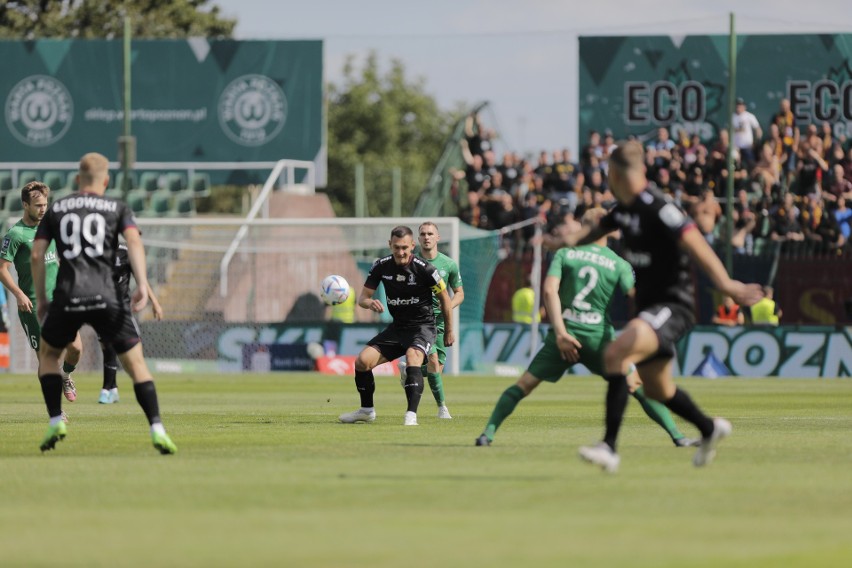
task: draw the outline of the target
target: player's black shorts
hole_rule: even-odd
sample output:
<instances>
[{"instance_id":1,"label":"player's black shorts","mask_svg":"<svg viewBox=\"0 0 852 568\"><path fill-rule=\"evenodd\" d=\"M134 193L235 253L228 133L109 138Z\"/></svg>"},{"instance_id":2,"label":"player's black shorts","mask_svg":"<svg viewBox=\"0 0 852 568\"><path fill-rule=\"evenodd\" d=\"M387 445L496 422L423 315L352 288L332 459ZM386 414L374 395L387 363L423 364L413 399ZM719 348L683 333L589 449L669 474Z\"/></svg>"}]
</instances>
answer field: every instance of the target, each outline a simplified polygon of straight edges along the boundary
<instances>
[{"instance_id":1,"label":"player's black shorts","mask_svg":"<svg viewBox=\"0 0 852 568\"><path fill-rule=\"evenodd\" d=\"M642 310L637 317L651 325L657 335L659 346L657 352L644 360L639 364L662 358L673 358L676 353L676 343L682 337L696 324L693 312L687 307L676 304L656 304Z\"/></svg>"},{"instance_id":2,"label":"player's black shorts","mask_svg":"<svg viewBox=\"0 0 852 568\"><path fill-rule=\"evenodd\" d=\"M367 345L374 346L388 361L392 361L404 355L408 348L414 348L423 352L426 357L435 343L437 333L434 324L407 328L398 328L392 324L367 343Z\"/></svg>"},{"instance_id":3,"label":"player's black shorts","mask_svg":"<svg viewBox=\"0 0 852 568\"><path fill-rule=\"evenodd\" d=\"M55 300L50 305L47 316L41 328L42 338L50 345L57 348L63 347L72 341L81 327L85 324L92 326L102 341L112 345L118 354L124 353L141 341L141 335L137 324L130 312L129 306L118 303L108 302L105 308L82 311L69 310L67 304Z\"/></svg>"}]
</instances>

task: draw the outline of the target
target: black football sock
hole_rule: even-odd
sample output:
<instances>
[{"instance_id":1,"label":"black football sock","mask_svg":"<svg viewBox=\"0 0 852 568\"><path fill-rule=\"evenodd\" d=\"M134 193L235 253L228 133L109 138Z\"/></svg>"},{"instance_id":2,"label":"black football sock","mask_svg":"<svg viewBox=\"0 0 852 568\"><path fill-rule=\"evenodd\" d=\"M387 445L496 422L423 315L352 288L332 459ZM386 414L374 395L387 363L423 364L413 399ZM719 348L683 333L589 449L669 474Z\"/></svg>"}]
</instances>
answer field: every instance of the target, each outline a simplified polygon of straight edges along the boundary
<instances>
[{"instance_id":1,"label":"black football sock","mask_svg":"<svg viewBox=\"0 0 852 568\"><path fill-rule=\"evenodd\" d=\"M690 422L694 424L705 438L710 436L715 428L712 419L703 413L694 402L686 391L677 387L674 396L669 400L664 403L670 410Z\"/></svg>"},{"instance_id":2,"label":"black football sock","mask_svg":"<svg viewBox=\"0 0 852 568\"><path fill-rule=\"evenodd\" d=\"M375 382L372 370L368 371L359 371L355 370L355 383L361 399L361 406L364 408L370 408L374 407L373 397L375 390Z\"/></svg>"},{"instance_id":3,"label":"black football sock","mask_svg":"<svg viewBox=\"0 0 852 568\"><path fill-rule=\"evenodd\" d=\"M422 371L419 366L412 366L410 365L406 367L406 379L404 387L408 403L407 411L416 413L419 405L424 388L424 383Z\"/></svg>"},{"instance_id":4,"label":"black football sock","mask_svg":"<svg viewBox=\"0 0 852 568\"><path fill-rule=\"evenodd\" d=\"M605 432L604 441L614 452L616 449L616 442L627 404L629 395L629 391L625 374L616 373L603 375L608 384L606 399Z\"/></svg>"},{"instance_id":5,"label":"black football sock","mask_svg":"<svg viewBox=\"0 0 852 568\"><path fill-rule=\"evenodd\" d=\"M116 375L117 377L118 364L117 355L114 349L111 345L104 345L102 350L103 356L103 384L102 388L106 390L117 388Z\"/></svg>"},{"instance_id":6,"label":"black football sock","mask_svg":"<svg viewBox=\"0 0 852 568\"><path fill-rule=\"evenodd\" d=\"M158 400L155 386L153 380L134 384L134 389L137 401L144 412L150 424L160 423L161 421L159 413Z\"/></svg>"},{"instance_id":7,"label":"black football sock","mask_svg":"<svg viewBox=\"0 0 852 568\"><path fill-rule=\"evenodd\" d=\"M62 366L62 370L65 374L69 374L72 373L76 369L76 365L71 364L66 361L64 361Z\"/></svg>"},{"instance_id":8,"label":"black football sock","mask_svg":"<svg viewBox=\"0 0 852 568\"><path fill-rule=\"evenodd\" d=\"M57 374L46 374L39 377L44 399L47 409L49 417L53 418L61 415L62 411L61 405L63 388L61 375Z\"/></svg>"}]
</instances>

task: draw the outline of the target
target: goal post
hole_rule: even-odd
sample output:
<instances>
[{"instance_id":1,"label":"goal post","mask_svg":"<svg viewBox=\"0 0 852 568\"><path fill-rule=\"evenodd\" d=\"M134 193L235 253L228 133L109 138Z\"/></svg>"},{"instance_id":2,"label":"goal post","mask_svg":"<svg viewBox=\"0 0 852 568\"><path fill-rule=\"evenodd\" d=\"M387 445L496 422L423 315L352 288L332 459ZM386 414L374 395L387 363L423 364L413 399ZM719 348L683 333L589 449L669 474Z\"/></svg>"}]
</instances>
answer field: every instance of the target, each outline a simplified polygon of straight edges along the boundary
<instances>
[{"instance_id":1,"label":"goal post","mask_svg":"<svg viewBox=\"0 0 852 568\"><path fill-rule=\"evenodd\" d=\"M342 274L358 294L373 261L390 253L388 242L392 228L401 225L409 226L416 235L420 224L427 221L434 222L440 235L439 249L459 263L465 291L465 302L453 313L457 342L448 352L447 373L462 373L466 359L478 357L476 335L481 336L485 297L497 259L495 234L465 226L457 217L388 217L384 218L221 219L140 219L149 258L149 273L165 291L172 320L235 323L251 326L306 321L295 314L300 303L307 303L310 296L317 298L319 283L327 274ZM388 318L373 321L374 314L358 308L358 322L387 324ZM155 323L150 321L151 337L145 337L146 344L158 341ZM168 301L179 292L186 300ZM469 346L470 353L462 354L462 344ZM184 289L175 289L180 282Z\"/></svg>"},{"instance_id":2,"label":"goal post","mask_svg":"<svg viewBox=\"0 0 852 568\"><path fill-rule=\"evenodd\" d=\"M164 309L164 320L155 322L149 308L139 315L145 352L155 372L194 372L244 371L243 349L246 344L276 344L323 343L329 330L341 336L338 355L350 355L389 322L387 313L381 318L370 311L357 308L354 324L328 322L329 310L319 299L319 283L327 274L341 274L359 294L372 261L388 254L391 229L399 225L409 226L416 234L422 221L435 222L440 235L439 249L460 264L466 301L454 311L456 344L448 350L447 374L476 370L482 351L482 325L486 294L498 259L496 234L467 226L454 217L277 219L197 218L137 218L146 248L149 280ZM13 314L11 332L13 371L35 372L36 360ZM91 330L84 327L84 353L80 370L97 371L101 364L100 351ZM233 248L234 239L244 226L238 245ZM234 249L229 261L223 264L227 251ZM227 290L222 285L222 272L227 275Z\"/></svg>"}]
</instances>

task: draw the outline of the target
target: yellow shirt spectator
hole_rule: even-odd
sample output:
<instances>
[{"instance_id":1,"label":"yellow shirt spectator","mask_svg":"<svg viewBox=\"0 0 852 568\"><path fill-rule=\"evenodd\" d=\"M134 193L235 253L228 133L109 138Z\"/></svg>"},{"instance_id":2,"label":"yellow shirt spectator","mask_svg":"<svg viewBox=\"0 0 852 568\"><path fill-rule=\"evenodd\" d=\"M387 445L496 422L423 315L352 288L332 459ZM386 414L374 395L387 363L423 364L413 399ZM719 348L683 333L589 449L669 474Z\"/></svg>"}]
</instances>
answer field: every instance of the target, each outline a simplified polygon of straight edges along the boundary
<instances>
[{"instance_id":1,"label":"yellow shirt spectator","mask_svg":"<svg viewBox=\"0 0 852 568\"><path fill-rule=\"evenodd\" d=\"M532 317L535 307L535 291L530 287L524 287L517 290L512 297L512 318L515 323L531 324L533 321ZM540 314L536 312L536 322L540 322L541 318Z\"/></svg>"},{"instance_id":2,"label":"yellow shirt spectator","mask_svg":"<svg viewBox=\"0 0 852 568\"><path fill-rule=\"evenodd\" d=\"M751 323L757 325L768 325L777 326L782 313L773 298L773 289L766 285L764 288L765 297L760 300L748 309Z\"/></svg>"},{"instance_id":3,"label":"yellow shirt spectator","mask_svg":"<svg viewBox=\"0 0 852 568\"><path fill-rule=\"evenodd\" d=\"M342 303L331 307L330 319L344 323L355 323L355 317L356 295L354 289L350 286L347 299Z\"/></svg>"}]
</instances>

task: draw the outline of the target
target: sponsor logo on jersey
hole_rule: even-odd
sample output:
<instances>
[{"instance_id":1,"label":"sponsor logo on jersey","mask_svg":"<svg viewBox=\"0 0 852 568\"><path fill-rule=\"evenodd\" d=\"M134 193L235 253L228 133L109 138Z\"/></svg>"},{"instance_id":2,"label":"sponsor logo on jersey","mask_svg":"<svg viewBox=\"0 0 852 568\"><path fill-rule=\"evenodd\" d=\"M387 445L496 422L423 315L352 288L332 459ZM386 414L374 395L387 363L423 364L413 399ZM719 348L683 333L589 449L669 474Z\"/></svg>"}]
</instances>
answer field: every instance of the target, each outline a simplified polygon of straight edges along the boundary
<instances>
[{"instance_id":1,"label":"sponsor logo on jersey","mask_svg":"<svg viewBox=\"0 0 852 568\"><path fill-rule=\"evenodd\" d=\"M256 74L250 74L239 77L231 82L224 90L219 98L218 113L220 125L227 136L235 142L244 146L260 146L274 138L282 129L287 118L288 104L284 92L278 84L268 77Z\"/></svg>"},{"instance_id":2,"label":"sponsor logo on jersey","mask_svg":"<svg viewBox=\"0 0 852 568\"><path fill-rule=\"evenodd\" d=\"M633 267L642 268L650 266L652 262L651 254L646 252L636 252L628 250L625 250L623 256Z\"/></svg>"},{"instance_id":3,"label":"sponsor logo on jersey","mask_svg":"<svg viewBox=\"0 0 852 568\"><path fill-rule=\"evenodd\" d=\"M562 314L563 319L572 322L582 324L600 324L602 321L602 317L600 313L594 312L586 312L574 311L570 308L565 310Z\"/></svg>"},{"instance_id":4,"label":"sponsor logo on jersey","mask_svg":"<svg viewBox=\"0 0 852 568\"><path fill-rule=\"evenodd\" d=\"M48 146L62 138L69 128L73 118L73 101L67 88L55 78L43 75L32 75L18 82L10 91L6 99L5 112L6 122L12 135L26 145L36 147Z\"/></svg>"},{"instance_id":5,"label":"sponsor logo on jersey","mask_svg":"<svg viewBox=\"0 0 852 568\"><path fill-rule=\"evenodd\" d=\"M414 274L413 273L408 275L408 283L406 283L410 286L416 285L416 278Z\"/></svg>"},{"instance_id":6,"label":"sponsor logo on jersey","mask_svg":"<svg viewBox=\"0 0 852 568\"><path fill-rule=\"evenodd\" d=\"M396 280L400 282L404 282L405 280L405 275L403 274L399 274L396 276Z\"/></svg>"},{"instance_id":7,"label":"sponsor logo on jersey","mask_svg":"<svg viewBox=\"0 0 852 568\"><path fill-rule=\"evenodd\" d=\"M0 246L0 254L6 254L9 248L11 241L11 237L7 236L3 238L2 246Z\"/></svg>"},{"instance_id":8,"label":"sponsor logo on jersey","mask_svg":"<svg viewBox=\"0 0 852 568\"><path fill-rule=\"evenodd\" d=\"M406 306L415 305L420 302L420 297L411 297L406 299L402 298L389 298L387 301L388 305L393 306Z\"/></svg>"},{"instance_id":9,"label":"sponsor logo on jersey","mask_svg":"<svg viewBox=\"0 0 852 568\"><path fill-rule=\"evenodd\" d=\"M382 275L381 278L388 280L392 280L393 278L393 276L391 275Z\"/></svg>"},{"instance_id":10,"label":"sponsor logo on jersey","mask_svg":"<svg viewBox=\"0 0 852 568\"><path fill-rule=\"evenodd\" d=\"M637 235L641 233L639 225L639 219L638 215L633 215L629 213L617 212L614 215L614 219L619 226L624 230L634 235Z\"/></svg>"}]
</instances>

